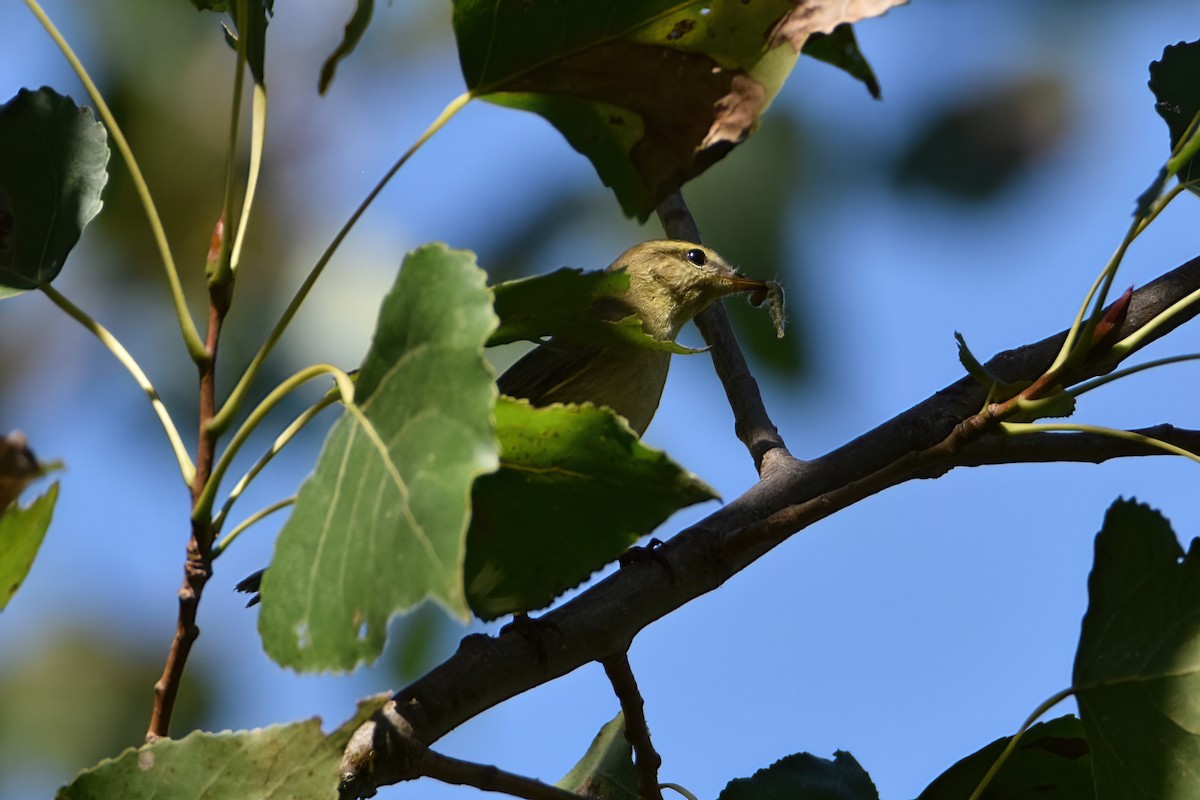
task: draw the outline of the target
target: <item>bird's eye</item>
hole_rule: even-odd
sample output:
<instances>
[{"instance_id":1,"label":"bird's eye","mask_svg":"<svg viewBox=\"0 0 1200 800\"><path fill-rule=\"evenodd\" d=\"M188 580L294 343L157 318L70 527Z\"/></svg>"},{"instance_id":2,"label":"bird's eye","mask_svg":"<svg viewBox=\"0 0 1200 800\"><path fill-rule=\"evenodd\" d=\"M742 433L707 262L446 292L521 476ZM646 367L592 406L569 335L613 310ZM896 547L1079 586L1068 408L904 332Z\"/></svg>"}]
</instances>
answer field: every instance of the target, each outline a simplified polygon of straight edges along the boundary
<instances>
[{"instance_id":1,"label":"bird's eye","mask_svg":"<svg viewBox=\"0 0 1200 800\"><path fill-rule=\"evenodd\" d=\"M707 262L707 255L702 249L694 248L687 251L685 256L688 261L694 265L703 267Z\"/></svg>"}]
</instances>

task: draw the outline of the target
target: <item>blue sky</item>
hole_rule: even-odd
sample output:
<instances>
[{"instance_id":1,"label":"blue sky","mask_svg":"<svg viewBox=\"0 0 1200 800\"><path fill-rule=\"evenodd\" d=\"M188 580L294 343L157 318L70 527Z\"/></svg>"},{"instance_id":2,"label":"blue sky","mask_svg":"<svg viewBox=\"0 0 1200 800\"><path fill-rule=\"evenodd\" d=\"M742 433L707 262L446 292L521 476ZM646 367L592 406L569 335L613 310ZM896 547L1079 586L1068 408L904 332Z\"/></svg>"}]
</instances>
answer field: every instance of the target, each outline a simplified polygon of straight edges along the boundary
<instances>
[{"instance_id":1,"label":"blue sky","mask_svg":"<svg viewBox=\"0 0 1200 800\"><path fill-rule=\"evenodd\" d=\"M794 201L788 248L809 267L790 291L804 313L816 364L806 382L763 380L765 400L794 454L814 457L853 438L961 376L951 333L960 330L983 357L1063 328L1125 230L1134 201L1166 155L1167 135L1146 86L1147 66L1169 43L1197 37L1194 10L1187 3L1117 4L967 3L929 0L859 25L858 39L884 85L882 104L828 66L803 61L771 111L802 115L840 189ZM871 774L885 800L912 798L950 763L1014 729L1043 698L1068 685L1095 533L1114 498L1134 496L1162 510L1185 540L1200 530L1194 462L1145 459L1101 466L1047 465L965 470L889 490L805 531L725 585L641 633L630 654L668 779L710 799L726 784L793 752L849 750ZM46 364L8 398L0 429L23 428L41 455L68 462L54 525L30 579L0 619L0 674L57 626L86 625L165 650L174 624L186 498L142 396L103 351L39 297L4 303L0 337L39 336ZM299 213L288 272L296 282L343 219L394 158L462 87L446 13L421 16L404 4L382 5L364 48L343 65L330 96L311 106L317 66L340 32L345 10L310 1L282 4L271 28L272 125L265 173ZM481 257L538 193L595 185L594 172L543 120L480 103L469 107L412 162L355 231L286 344L308 360L358 361L372 329L361 299L384 291L404 251L432 239L478 250ZM995 81L1037 69L1066 85L1072 116L1068 138L990 204L963 206L927 193L899 193L870 172L933 107ZM232 582L268 559L274 525L263 525L224 560L204 600L196 664L227 684L213 727L238 729L320 715L333 724L350 715L355 697L394 686L378 668L343 677L291 675L268 662ZM594 664L470 721L437 745L443 752L551 780L563 775L617 708L600 668ZM659 416L645 436L732 499L755 481L706 358L676 359ZM1085 397L1077 420L1115 426L1195 425L1196 368L1184 365L1136 378ZM10 45L0 52L0 96L43 83L83 97L60 57L17 2L0 9ZM1196 198L1183 196L1131 251L1118 285L1140 284L1194 256ZM606 265L619 250L656 231L580 224L548 236L537 269ZM118 331L134 330L90 263L86 239L64 276L64 291L79 299L96 292L95 313ZM193 121L226 103L196 90L225 53L219 42L182 72L181 117ZM315 441L265 475L243 510L289 495L312 464ZM12 797L48 794L71 773L48 764L2 786ZM88 57L96 31L74 19L73 4L55 1L46 7ZM177 341L141 336L126 344L152 366L182 355ZM390 74L392 35L415 19L428 31ZM381 797L468 797L470 790L424 784L381 791ZM1197 349L1187 327L1145 358ZM667 535L716 507L710 504L680 515L662 529ZM767 276L787 271L779 265L743 263L746 273ZM737 151L715 169L738 170Z\"/></svg>"}]
</instances>

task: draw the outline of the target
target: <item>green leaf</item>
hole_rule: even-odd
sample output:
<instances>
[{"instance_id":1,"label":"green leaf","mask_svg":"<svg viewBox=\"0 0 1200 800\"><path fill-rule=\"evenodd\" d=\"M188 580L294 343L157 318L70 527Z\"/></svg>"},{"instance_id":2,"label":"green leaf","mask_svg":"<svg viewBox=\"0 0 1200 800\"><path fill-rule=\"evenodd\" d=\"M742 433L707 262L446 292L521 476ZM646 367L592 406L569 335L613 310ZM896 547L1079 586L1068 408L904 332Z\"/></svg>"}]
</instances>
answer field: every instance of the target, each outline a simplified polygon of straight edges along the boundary
<instances>
[{"instance_id":1,"label":"green leaf","mask_svg":"<svg viewBox=\"0 0 1200 800\"><path fill-rule=\"evenodd\" d=\"M1020 739L1017 746L981 796L980 800L1090 800L1095 797L1091 771L1092 762L1089 745L1078 718L1068 715L1031 727ZM917 800L963 800L970 797L1011 739L1004 736L957 763L939 777L919 796Z\"/></svg>"},{"instance_id":2,"label":"green leaf","mask_svg":"<svg viewBox=\"0 0 1200 800\"><path fill-rule=\"evenodd\" d=\"M879 0L857 3L852 13L845 3L832 1L766 0L750 3L739 0L612 0L566 5L556 0L497 3L490 0L454 0L454 26L464 78L473 95L509 107L532 111L551 121L573 147L589 157L604 183L612 187L626 214L644 219L663 198L709 167L754 131L760 117L788 76L808 36L881 13L904 0Z\"/></svg>"},{"instance_id":3,"label":"green leaf","mask_svg":"<svg viewBox=\"0 0 1200 800\"><path fill-rule=\"evenodd\" d=\"M103 207L99 196L108 178L106 167L109 157L105 128L93 118L90 109L77 107L71 99L44 87L36 91L21 89L15 97L0 107L0 241L0 298L14 295L55 279L85 226Z\"/></svg>"},{"instance_id":4,"label":"green leaf","mask_svg":"<svg viewBox=\"0 0 1200 800\"><path fill-rule=\"evenodd\" d=\"M354 13L351 18L346 24L342 40L332 54L326 59L321 69L318 86L320 94L325 94L334 77L338 64L352 52L361 40L370 22L373 12L374 0L357 0Z\"/></svg>"},{"instance_id":5,"label":"green leaf","mask_svg":"<svg viewBox=\"0 0 1200 800\"><path fill-rule=\"evenodd\" d=\"M259 800L326 800L336 795L341 754L354 731L389 700L391 695L383 694L360 701L355 716L328 735L321 734L319 719L238 732L211 733L196 731L178 740L166 739L137 748L130 748L114 759L107 759L82 772L56 795L56 800L94 800L98 798L120 798L124 800L225 800L229 798L255 798Z\"/></svg>"},{"instance_id":6,"label":"green leaf","mask_svg":"<svg viewBox=\"0 0 1200 800\"><path fill-rule=\"evenodd\" d=\"M50 523L58 495L57 481L46 492L27 507L15 507L0 511L0 610L4 609L17 591L31 568Z\"/></svg>"},{"instance_id":7,"label":"green leaf","mask_svg":"<svg viewBox=\"0 0 1200 800\"><path fill-rule=\"evenodd\" d=\"M849 753L837 750L832 761L819 758L807 753L794 754L785 757L768 768L759 770L750 778L735 779L728 784L719 796L718 800L878 800L878 793L869 776Z\"/></svg>"},{"instance_id":8,"label":"green leaf","mask_svg":"<svg viewBox=\"0 0 1200 800\"><path fill-rule=\"evenodd\" d=\"M1149 86L1156 98L1156 110L1168 124L1172 151L1179 147L1184 137L1191 131L1192 142L1200 147L1200 138L1191 127L1200 112L1200 41L1166 46L1161 61L1151 62ZM1180 167L1176 174L1179 180L1184 183L1200 180L1200 158L1193 153ZM1189 189L1200 194L1200 186L1190 185Z\"/></svg>"},{"instance_id":9,"label":"green leaf","mask_svg":"<svg viewBox=\"0 0 1200 800\"><path fill-rule=\"evenodd\" d=\"M604 725L591 744L586 754L555 786L580 796L600 800L639 800L639 784L633 760L632 748L625 736L623 713L618 713L614 719Z\"/></svg>"},{"instance_id":10,"label":"green leaf","mask_svg":"<svg viewBox=\"0 0 1200 800\"><path fill-rule=\"evenodd\" d=\"M499 326L489 339L488 345L493 346L521 340L540 341L543 337L558 336L575 343L605 345L621 343L648 349L683 354L702 352L670 341L660 341L646 334L639 319L634 315L614 323L598 318L591 312L592 304L599 298L621 294L628 290L629 276L622 270L586 271L564 267L550 274L504 282L492 287Z\"/></svg>"},{"instance_id":11,"label":"green leaf","mask_svg":"<svg viewBox=\"0 0 1200 800\"><path fill-rule=\"evenodd\" d=\"M1096 540L1094 566L1088 582L1089 600L1075 662L1073 679L1083 724L1092 751L1097 800L1177 800L1200 797L1200 665L1200 553L1195 539L1186 556L1165 518L1147 506L1119 499L1108 511Z\"/></svg>"},{"instance_id":12,"label":"green leaf","mask_svg":"<svg viewBox=\"0 0 1200 800\"><path fill-rule=\"evenodd\" d=\"M961 364L971 377L983 388L989 391L989 402L1000 402L1011 398L1032 384L1028 381L1022 381L1011 383L1005 381L990 370L976 358L965 341L965 337L960 332L954 331L954 337L958 346L958 356ZM1073 411L1073 399L1070 404L1071 410L1062 416L1069 416ZM1066 394L1059 390L1060 395Z\"/></svg>"},{"instance_id":13,"label":"green leaf","mask_svg":"<svg viewBox=\"0 0 1200 800\"><path fill-rule=\"evenodd\" d=\"M496 393L493 373L482 357L482 347L495 324L490 295L472 253L430 244L408 255L394 287L383 302L373 343L358 376L355 401L372 427L368 428L348 411L330 432L314 474L302 485L295 507L278 540L273 560L262 581L262 609L259 626L267 653L280 664L303 670L349 669L380 654L389 617L432 597L461 618L467 616L461 573L470 488L476 476L495 469L497 447L488 416Z\"/></svg>"},{"instance_id":14,"label":"green leaf","mask_svg":"<svg viewBox=\"0 0 1200 800\"><path fill-rule=\"evenodd\" d=\"M665 454L642 444L630 428L608 409L585 404L532 408L528 402L501 397L495 409L496 431L501 443L500 470L477 480L472 495L473 512L464 567L468 601L473 611L485 621L510 613L540 609L619 556L642 535L649 533L679 508L717 497L710 487L672 462Z\"/></svg>"},{"instance_id":15,"label":"green leaf","mask_svg":"<svg viewBox=\"0 0 1200 800\"><path fill-rule=\"evenodd\" d=\"M874 99L881 99L881 89L873 70L859 49L852 25L842 23L828 33L818 33L811 36L803 46L802 54L815 58L843 70L864 84Z\"/></svg>"}]
</instances>

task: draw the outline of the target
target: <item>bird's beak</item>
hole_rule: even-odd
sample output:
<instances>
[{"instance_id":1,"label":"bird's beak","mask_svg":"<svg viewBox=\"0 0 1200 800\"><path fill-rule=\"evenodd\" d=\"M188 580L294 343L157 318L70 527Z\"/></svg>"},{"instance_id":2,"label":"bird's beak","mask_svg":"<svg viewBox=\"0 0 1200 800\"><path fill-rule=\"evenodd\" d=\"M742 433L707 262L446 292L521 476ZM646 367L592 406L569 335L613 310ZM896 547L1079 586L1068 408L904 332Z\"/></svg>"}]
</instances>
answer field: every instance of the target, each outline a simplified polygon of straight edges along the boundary
<instances>
[{"instance_id":1,"label":"bird's beak","mask_svg":"<svg viewBox=\"0 0 1200 800\"><path fill-rule=\"evenodd\" d=\"M748 292L765 291L768 287L767 282L757 279L744 276L737 274L733 274L727 277L730 283L730 292Z\"/></svg>"}]
</instances>

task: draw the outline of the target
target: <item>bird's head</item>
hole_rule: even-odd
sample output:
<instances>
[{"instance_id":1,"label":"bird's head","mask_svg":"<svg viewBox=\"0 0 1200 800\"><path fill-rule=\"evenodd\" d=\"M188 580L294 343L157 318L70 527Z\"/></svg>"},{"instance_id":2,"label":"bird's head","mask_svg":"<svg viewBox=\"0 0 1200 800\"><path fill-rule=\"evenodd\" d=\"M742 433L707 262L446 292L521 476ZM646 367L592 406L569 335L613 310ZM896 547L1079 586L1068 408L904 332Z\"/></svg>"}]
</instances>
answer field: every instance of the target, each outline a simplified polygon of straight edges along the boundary
<instances>
[{"instance_id":1,"label":"bird's head","mask_svg":"<svg viewBox=\"0 0 1200 800\"><path fill-rule=\"evenodd\" d=\"M640 318L647 333L660 340L674 340L684 324L717 299L732 293L761 291L767 288L766 282L742 276L715 251L702 245L676 240L652 240L637 245L624 252L608 269L624 269L630 278L629 290L623 296L606 305L602 312L612 316L635 314Z\"/></svg>"}]
</instances>

